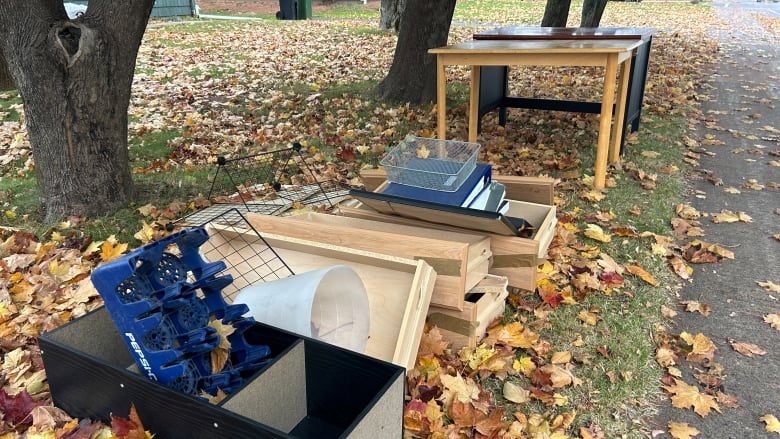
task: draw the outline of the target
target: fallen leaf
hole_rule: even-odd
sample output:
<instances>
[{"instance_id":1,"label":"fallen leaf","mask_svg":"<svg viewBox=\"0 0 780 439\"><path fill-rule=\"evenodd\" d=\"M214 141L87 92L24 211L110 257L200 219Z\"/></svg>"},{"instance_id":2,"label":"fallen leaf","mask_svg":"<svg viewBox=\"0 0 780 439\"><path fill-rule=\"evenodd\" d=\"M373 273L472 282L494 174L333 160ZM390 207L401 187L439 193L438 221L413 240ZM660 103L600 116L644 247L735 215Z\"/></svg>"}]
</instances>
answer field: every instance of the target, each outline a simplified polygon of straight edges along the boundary
<instances>
[{"instance_id":1,"label":"fallen leaf","mask_svg":"<svg viewBox=\"0 0 780 439\"><path fill-rule=\"evenodd\" d=\"M695 301L681 301L680 304L685 306L687 312L698 312L705 316L709 316L711 309L709 305Z\"/></svg>"},{"instance_id":2,"label":"fallen leaf","mask_svg":"<svg viewBox=\"0 0 780 439\"><path fill-rule=\"evenodd\" d=\"M739 342L732 339L728 339L728 341L734 350L743 355L748 357L752 357L754 355L765 355L767 351L765 351L758 346L751 343Z\"/></svg>"},{"instance_id":3,"label":"fallen leaf","mask_svg":"<svg viewBox=\"0 0 780 439\"><path fill-rule=\"evenodd\" d=\"M780 422L777 417L771 414L765 414L758 419L766 424L765 428L767 432L773 432L780 433Z\"/></svg>"},{"instance_id":4,"label":"fallen leaf","mask_svg":"<svg viewBox=\"0 0 780 439\"><path fill-rule=\"evenodd\" d=\"M655 278L649 273L642 268L636 265L626 265L624 270L629 273L640 278L645 282L653 286L657 286L657 282Z\"/></svg>"},{"instance_id":5,"label":"fallen leaf","mask_svg":"<svg viewBox=\"0 0 780 439\"><path fill-rule=\"evenodd\" d=\"M611 235L605 233L602 228L595 224L587 224L584 234L586 236L597 241L607 243L611 241Z\"/></svg>"},{"instance_id":6,"label":"fallen leaf","mask_svg":"<svg viewBox=\"0 0 780 439\"><path fill-rule=\"evenodd\" d=\"M713 409L720 413L721 411L714 397L700 392L696 386L692 386L680 380L674 380L674 384L670 386L664 386L664 389L671 394L672 405L677 408L693 408L694 412L703 417L707 416Z\"/></svg>"},{"instance_id":7,"label":"fallen leaf","mask_svg":"<svg viewBox=\"0 0 780 439\"><path fill-rule=\"evenodd\" d=\"M780 293L780 285L776 284L771 281L762 282L760 281L755 282L760 286L771 292L778 293Z\"/></svg>"},{"instance_id":8,"label":"fallen leaf","mask_svg":"<svg viewBox=\"0 0 780 439\"><path fill-rule=\"evenodd\" d=\"M689 439L694 437L700 434L700 431L690 426L686 423L674 422L670 421L668 425L668 429L671 436L675 439Z\"/></svg>"},{"instance_id":9,"label":"fallen leaf","mask_svg":"<svg viewBox=\"0 0 780 439\"><path fill-rule=\"evenodd\" d=\"M766 323L769 323L771 327L775 329L780 330L780 312L773 314L765 315L763 319Z\"/></svg>"},{"instance_id":10,"label":"fallen leaf","mask_svg":"<svg viewBox=\"0 0 780 439\"><path fill-rule=\"evenodd\" d=\"M521 387L509 381L505 381L503 387L503 396L508 400L520 404L530 401L530 393L528 390Z\"/></svg>"}]
</instances>

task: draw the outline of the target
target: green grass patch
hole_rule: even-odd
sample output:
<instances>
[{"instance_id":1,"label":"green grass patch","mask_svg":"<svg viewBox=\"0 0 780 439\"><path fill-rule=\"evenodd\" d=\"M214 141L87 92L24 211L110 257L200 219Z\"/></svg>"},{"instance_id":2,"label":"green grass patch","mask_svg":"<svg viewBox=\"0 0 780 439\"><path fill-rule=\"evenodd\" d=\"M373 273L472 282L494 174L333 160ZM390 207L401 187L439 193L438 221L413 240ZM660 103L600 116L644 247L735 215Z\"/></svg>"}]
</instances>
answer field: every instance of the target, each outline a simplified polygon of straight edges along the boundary
<instances>
[{"instance_id":1,"label":"green grass patch","mask_svg":"<svg viewBox=\"0 0 780 439\"><path fill-rule=\"evenodd\" d=\"M18 122L20 119L20 115L19 111L21 108L22 102L20 97L14 89L9 91L4 91L0 92L0 122Z\"/></svg>"},{"instance_id":2,"label":"green grass patch","mask_svg":"<svg viewBox=\"0 0 780 439\"><path fill-rule=\"evenodd\" d=\"M319 11L313 12L313 18L342 19L379 19L379 11L368 8L359 1L338 1L331 7L324 11ZM311 1L319 1L317 0L308 0Z\"/></svg>"}]
</instances>

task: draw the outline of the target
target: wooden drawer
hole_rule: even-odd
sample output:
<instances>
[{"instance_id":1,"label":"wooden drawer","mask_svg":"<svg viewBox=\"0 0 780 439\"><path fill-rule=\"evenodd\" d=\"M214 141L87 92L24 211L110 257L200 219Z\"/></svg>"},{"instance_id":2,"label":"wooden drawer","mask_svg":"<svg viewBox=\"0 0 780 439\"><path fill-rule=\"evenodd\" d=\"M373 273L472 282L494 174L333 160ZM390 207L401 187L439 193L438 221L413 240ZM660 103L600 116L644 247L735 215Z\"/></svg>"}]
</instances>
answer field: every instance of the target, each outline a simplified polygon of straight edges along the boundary
<instances>
[{"instance_id":1,"label":"wooden drawer","mask_svg":"<svg viewBox=\"0 0 780 439\"><path fill-rule=\"evenodd\" d=\"M428 313L428 323L436 326L440 329L445 340L450 341L452 350L457 350L463 347L474 348L484 338L488 325L495 319L503 314L508 294L507 288L508 282L507 277L489 275L471 290L467 296L466 304L463 311L455 311L435 306L430 307Z\"/></svg>"},{"instance_id":2,"label":"wooden drawer","mask_svg":"<svg viewBox=\"0 0 780 439\"><path fill-rule=\"evenodd\" d=\"M369 356L396 364L411 369L414 365L437 273L423 260L414 260L268 233L263 233L263 240L252 231L240 232L233 228L222 228L218 225L207 226L213 247L202 254L208 260L225 260L227 267L225 274L232 274L232 268L241 263L255 267L257 279L253 282L259 282L278 267L264 264L260 255L272 249L294 273L302 273L336 265L347 265L356 272L364 284L369 301L370 323L369 335L364 353ZM251 285L250 272L242 274L244 281Z\"/></svg>"},{"instance_id":3,"label":"wooden drawer","mask_svg":"<svg viewBox=\"0 0 780 439\"><path fill-rule=\"evenodd\" d=\"M544 261L550 244L554 236L557 221L555 206L509 200L510 207L507 215L523 217L538 229L531 238L489 234L493 260L488 273L507 277L510 286L529 290L535 289L536 277L536 267ZM397 216L379 213L356 200L350 200L340 204L339 210L342 215L352 217L397 224L409 225L433 229L454 231L463 233L470 231L458 227Z\"/></svg>"},{"instance_id":4,"label":"wooden drawer","mask_svg":"<svg viewBox=\"0 0 780 439\"><path fill-rule=\"evenodd\" d=\"M462 233L381 222L344 216L313 213L287 217L269 216L249 213L246 220L263 236L268 233L360 250L418 260L425 260L437 273L431 304L459 310L463 310L465 294L488 274L491 257L490 238L482 234Z\"/></svg>"}]
</instances>

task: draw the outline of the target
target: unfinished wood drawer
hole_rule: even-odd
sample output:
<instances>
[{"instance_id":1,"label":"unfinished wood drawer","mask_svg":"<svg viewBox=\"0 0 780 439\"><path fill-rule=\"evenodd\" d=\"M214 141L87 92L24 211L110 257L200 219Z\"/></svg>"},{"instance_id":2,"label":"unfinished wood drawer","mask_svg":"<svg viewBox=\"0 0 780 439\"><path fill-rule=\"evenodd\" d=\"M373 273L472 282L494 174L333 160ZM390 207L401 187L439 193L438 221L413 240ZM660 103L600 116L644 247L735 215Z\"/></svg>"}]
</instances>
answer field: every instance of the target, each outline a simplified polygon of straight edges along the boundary
<instances>
[{"instance_id":1,"label":"unfinished wood drawer","mask_svg":"<svg viewBox=\"0 0 780 439\"><path fill-rule=\"evenodd\" d=\"M440 329L445 340L449 341L453 350L457 350L464 347L473 348L484 338L488 325L495 319L503 314L508 294L507 288L508 282L507 277L489 275L471 290L467 296L466 305L463 311L456 311L434 306L430 307L428 313L428 323L436 326Z\"/></svg>"},{"instance_id":2,"label":"unfinished wood drawer","mask_svg":"<svg viewBox=\"0 0 780 439\"><path fill-rule=\"evenodd\" d=\"M463 310L465 294L488 274L491 255L490 238L483 234L463 233L395 224L328 214L308 213L296 216L278 217L249 213L246 220L263 236L268 233L361 250L418 260L425 260L437 273L431 304L459 310Z\"/></svg>"},{"instance_id":3,"label":"unfinished wood drawer","mask_svg":"<svg viewBox=\"0 0 780 439\"><path fill-rule=\"evenodd\" d=\"M536 231L531 238L490 234L491 250L493 259L489 273L507 277L510 286L530 290L535 289L536 277L536 268L546 258L547 250L554 236L556 222L556 206L537 204L514 200L508 200L510 206L507 215L521 217L536 227ZM462 232L469 231L452 225L448 225L407 218L396 215L387 215L376 211L356 200L350 200L340 204L339 210L342 215L357 218L443 230Z\"/></svg>"},{"instance_id":4,"label":"unfinished wood drawer","mask_svg":"<svg viewBox=\"0 0 780 439\"><path fill-rule=\"evenodd\" d=\"M206 250L203 255L208 260L224 260L227 266L225 273L231 274L231 267L237 264L249 264L257 267L257 283L268 277L266 272L277 271L278 267L266 265L259 255L268 250L264 240L294 273L302 273L336 265L347 265L355 271L363 282L369 299L370 317L369 336L364 353L369 356L390 362L410 369L414 367L416 356L437 274L425 261L398 257L263 232L263 239L251 231L239 232L234 228L221 228L217 225L211 225L206 227L210 235L209 241L213 243L213 250ZM237 242L238 247L227 250ZM249 277L245 272L244 279Z\"/></svg>"}]
</instances>

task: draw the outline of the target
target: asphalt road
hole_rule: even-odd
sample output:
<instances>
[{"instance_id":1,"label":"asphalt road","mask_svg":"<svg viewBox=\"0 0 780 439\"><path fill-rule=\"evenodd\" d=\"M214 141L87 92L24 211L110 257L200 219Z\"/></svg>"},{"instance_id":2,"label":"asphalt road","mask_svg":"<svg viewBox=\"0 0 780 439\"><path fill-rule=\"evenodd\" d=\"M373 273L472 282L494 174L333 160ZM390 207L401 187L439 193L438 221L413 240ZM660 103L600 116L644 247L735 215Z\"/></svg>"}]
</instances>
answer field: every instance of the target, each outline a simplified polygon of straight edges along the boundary
<instances>
[{"instance_id":1,"label":"asphalt road","mask_svg":"<svg viewBox=\"0 0 780 439\"><path fill-rule=\"evenodd\" d=\"M722 413L712 412L703 418L689 409L673 408L669 399L661 401L660 413L652 422L651 428L666 431L669 422L685 422L701 432L695 438L735 439L780 438L780 434L767 432L761 417L770 413L780 419L780 331L763 321L763 316L780 312L780 294L767 291L756 283L770 281L780 285L780 241L772 237L780 231L780 189L766 186L769 182L780 183L780 168L769 164L780 150L780 35L762 28L757 15L780 20L780 2L739 1L710 3L729 24L728 28L713 29L713 33L719 40L722 60L713 71L701 72L709 77L709 86L701 91L703 117L709 118L708 124L702 124L692 137L703 142L697 150L702 156L691 176L689 204L703 213L713 214L726 210L744 212L753 219L750 223L714 223L710 216L700 219L707 236L699 238L731 250L736 258L716 263L695 265L692 280L679 293L679 301L697 301L709 305L713 311L708 317L679 309L670 332L702 333L716 344L714 360L722 366L724 393L736 397L739 408L728 408L720 404ZM767 351L764 356L746 357L733 350L728 340L752 343ZM689 385L697 382L690 374L700 372L683 363L682 368ZM762 190L750 189L751 181L765 186ZM733 195L723 190L731 186L741 192ZM656 438L670 438L665 432ZM712 183L722 179L722 186Z\"/></svg>"}]
</instances>

